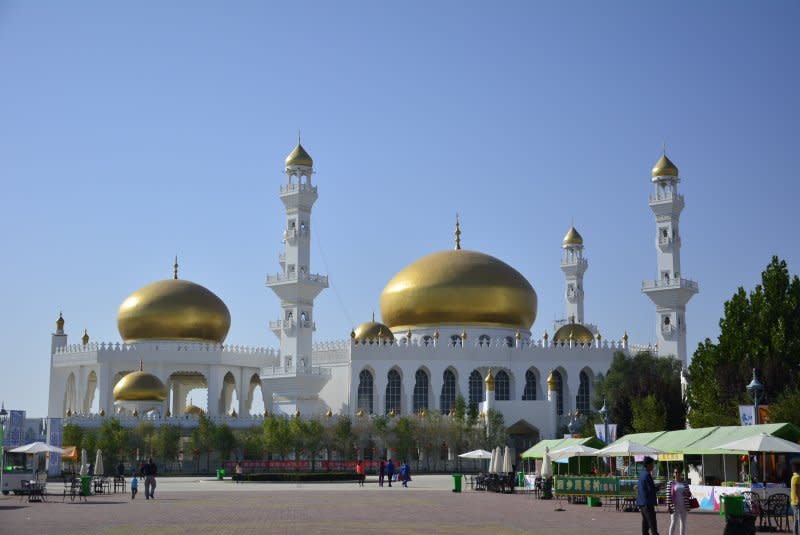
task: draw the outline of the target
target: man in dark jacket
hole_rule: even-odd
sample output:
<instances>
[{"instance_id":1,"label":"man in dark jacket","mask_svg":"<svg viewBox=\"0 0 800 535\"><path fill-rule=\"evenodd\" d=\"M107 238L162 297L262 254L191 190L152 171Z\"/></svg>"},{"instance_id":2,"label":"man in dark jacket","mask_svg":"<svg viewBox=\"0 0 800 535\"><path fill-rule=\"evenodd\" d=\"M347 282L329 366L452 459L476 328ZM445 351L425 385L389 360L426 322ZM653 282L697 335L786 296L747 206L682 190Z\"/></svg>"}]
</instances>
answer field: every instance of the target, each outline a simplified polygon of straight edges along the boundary
<instances>
[{"instance_id":1,"label":"man in dark jacket","mask_svg":"<svg viewBox=\"0 0 800 535\"><path fill-rule=\"evenodd\" d=\"M392 485L392 480L394 473L394 464L392 460L393 459L389 459L386 465L386 473L388 480L388 486L391 487Z\"/></svg>"},{"instance_id":2,"label":"man in dark jacket","mask_svg":"<svg viewBox=\"0 0 800 535\"><path fill-rule=\"evenodd\" d=\"M146 499L154 499L154 493L156 486L157 467L151 457L148 463L144 465L143 471L145 478L145 493Z\"/></svg>"},{"instance_id":3,"label":"man in dark jacket","mask_svg":"<svg viewBox=\"0 0 800 535\"><path fill-rule=\"evenodd\" d=\"M636 503L639 508L642 515L642 535L658 535L657 523L655 513L655 505L657 504L656 487L651 474L654 464L654 460L650 457L644 457L644 469L641 473L639 478L637 499Z\"/></svg>"}]
</instances>

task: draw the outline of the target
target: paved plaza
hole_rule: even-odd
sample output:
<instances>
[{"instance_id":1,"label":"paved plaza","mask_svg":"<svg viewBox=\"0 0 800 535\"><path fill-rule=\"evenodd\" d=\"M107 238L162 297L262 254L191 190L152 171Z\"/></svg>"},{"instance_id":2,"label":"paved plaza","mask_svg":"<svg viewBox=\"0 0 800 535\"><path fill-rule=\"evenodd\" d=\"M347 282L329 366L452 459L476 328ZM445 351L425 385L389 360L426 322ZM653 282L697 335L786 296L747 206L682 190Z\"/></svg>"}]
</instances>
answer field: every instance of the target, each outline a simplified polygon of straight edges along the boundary
<instances>
[{"instance_id":1,"label":"paved plaza","mask_svg":"<svg viewBox=\"0 0 800 535\"><path fill-rule=\"evenodd\" d=\"M237 485L229 481L195 478L160 478L155 500L145 501L142 486L135 502L126 494L95 495L86 502L62 502L61 484L50 482L48 503L29 503L14 496L0 496L0 534L117 535L198 535L205 534L222 535L276 533L297 534L418 534L423 533L511 535L524 533L537 535L640 534L640 514L535 499L531 494L502 495L468 490L459 494L451 492L452 479L442 475L422 475L414 478L409 489L398 486L379 488L373 478L362 488L353 483L316 483L308 484L248 483ZM717 514L693 512L689 516L689 532L697 534L722 533L724 524ZM669 518L667 513L658 513L660 533L668 534ZM559 503L565 511L555 511Z\"/></svg>"}]
</instances>

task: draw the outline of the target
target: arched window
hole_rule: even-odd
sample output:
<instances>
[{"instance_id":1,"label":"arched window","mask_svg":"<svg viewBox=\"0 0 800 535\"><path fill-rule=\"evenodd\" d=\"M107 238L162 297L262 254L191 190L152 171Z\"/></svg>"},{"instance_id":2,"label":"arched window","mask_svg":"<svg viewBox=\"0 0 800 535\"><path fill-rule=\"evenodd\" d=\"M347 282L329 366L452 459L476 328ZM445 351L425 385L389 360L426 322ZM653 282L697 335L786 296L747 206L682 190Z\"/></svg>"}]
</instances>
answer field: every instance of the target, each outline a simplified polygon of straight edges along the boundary
<instances>
[{"instance_id":1,"label":"arched window","mask_svg":"<svg viewBox=\"0 0 800 535\"><path fill-rule=\"evenodd\" d=\"M401 378L399 372L393 369L388 372L387 378L388 380L386 388L385 405L385 411L388 415L393 409L396 414L400 414L401 410Z\"/></svg>"},{"instance_id":2,"label":"arched window","mask_svg":"<svg viewBox=\"0 0 800 535\"><path fill-rule=\"evenodd\" d=\"M443 376L443 382L440 399L440 407L442 414L448 414L454 407L456 392L456 383L455 374L449 369L444 371Z\"/></svg>"},{"instance_id":3,"label":"arched window","mask_svg":"<svg viewBox=\"0 0 800 535\"><path fill-rule=\"evenodd\" d=\"M357 408L364 410L365 413L369 414L373 414L373 402L374 398L373 391L373 376L371 372L367 370L362 370L359 375L359 383L357 395Z\"/></svg>"},{"instance_id":4,"label":"arched window","mask_svg":"<svg viewBox=\"0 0 800 535\"><path fill-rule=\"evenodd\" d=\"M415 384L413 396L413 412L416 413L424 409L428 410L428 401L429 385L428 374L424 371L420 369L415 373Z\"/></svg>"},{"instance_id":5,"label":"arched window","mask_svg":"<svg viewBox=\"0 0 800 535\"><path fill-rule=\"evenodd\" d=\"M584 371L581 371L579 377L579 388L576 400L576 409L585 415L590 411L590 382L588 374Z\"/></svg>"},{"instance_id":6,"label":"arched window","mask_svg":"<svg viewBox=\"0 0 800 535\"><path fill-rule=\"evenodd\" d=\"M479 345L482 346L486 346L488 347L490 345L491 339L488 335L483 334L479 336L478 341Z\"/></svg>"},{"instance_id":7,"label":"arched window","mask_svg":"<svg viewBox=\"0 0 800 535\"><path fill-rule=\"evenodd\" d=\"M484 401L484 390L483 377L477 370L473 370L469 378L469 403L476 405Z\"/></svg>"},{"instance_id":8,"label":"arched window","mask_svg":"<svg viewBox=\"0 0 800 535\"><path fill-rule=\"evenodd\" d=\"M536 400L537 392L537 378L535 373L531 370L527 370L525 377L526 380L525 387L522 398L524 400Z\"/></svg>"},{"instance_id":9,"label":"arched window","mask_svg":"<svg viewBox=\"0 0 800 535\"><path fill-rule=\"evenodd\" d=\"M510 383L508 374L502 370L495 375L495 401L506 401L510 399Z\"/></svg>"},{"instance_id":10,"label":"arched window","mask_svg":"<svg viewBox=\"0 0 800 535\"><path fill-rule=\"evenodd\" d=\"M562 376L560 372L556 370L552 371L556 386L557 415L563 415L563 392L564 394L563 385L563 381Z\"/></svg>"}]
</instances>

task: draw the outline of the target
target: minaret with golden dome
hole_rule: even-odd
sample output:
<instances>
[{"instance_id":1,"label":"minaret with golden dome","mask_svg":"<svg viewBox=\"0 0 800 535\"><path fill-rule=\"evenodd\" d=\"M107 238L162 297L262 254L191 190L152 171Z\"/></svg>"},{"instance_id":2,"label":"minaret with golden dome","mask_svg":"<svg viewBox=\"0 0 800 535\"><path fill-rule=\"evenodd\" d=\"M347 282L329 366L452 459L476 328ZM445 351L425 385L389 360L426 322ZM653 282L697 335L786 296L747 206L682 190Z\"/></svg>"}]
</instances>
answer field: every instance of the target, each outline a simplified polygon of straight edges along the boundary
<instances>
[{"instance_id":1,"label":"minaret with golden dome","mask_svg":"<svg viewBox=\"0 0 800 535\"><path fill-rule=\"evenodd\" d=\"M280 273L267 276L267 286L277 294L281 301L281 317L276 321L270 322L270 328L280 340L281 367L294 373L303 373L311 369L312 345L312 334L314 330L313 302L317 295L328 286L328 277L311 273L310 260L311 210L317 198L317 187L312 184L313 160L301 144L298 134L298 143L285 160L286 181L280 188L280 198L285 207L285 227L283 231L284 250L279 256Z\"/></svg>"},{"instance_id":2,"label":"minaret with golden dome","mask_svg":"<svg viewBox=\"0 0 800 535\"><path fill-rule=\"evenodd\" d=\"M562 250L561 269L565 277L565 312L571 323L584 324L584 300L583 277L588 267L588 260L583 257L584 246L582 237L575 227L571 225L562 242Z\"/></svg>"},{"instance_id":3,"label":"minaret with golden dome","mask_svg":"<svg viewBox=\"0 0 800 535\"><path fill-rule=\"evenodd\" d=\"M679 219L684 206L684 196L678 193L679 175L678 168L666 155L665 150L651 172L651 181L654 187L654 193L650 196L649 205L655 216L656 222L655 246L657 253L657 265L656 280L643 282L642 291L656 304L656 335L660 355L677 357L687 367L686 326L685 309L687 302L700 290L697 282L683 277L680 258L681 236L679 232Z\"/></svg>"}]
</instances>

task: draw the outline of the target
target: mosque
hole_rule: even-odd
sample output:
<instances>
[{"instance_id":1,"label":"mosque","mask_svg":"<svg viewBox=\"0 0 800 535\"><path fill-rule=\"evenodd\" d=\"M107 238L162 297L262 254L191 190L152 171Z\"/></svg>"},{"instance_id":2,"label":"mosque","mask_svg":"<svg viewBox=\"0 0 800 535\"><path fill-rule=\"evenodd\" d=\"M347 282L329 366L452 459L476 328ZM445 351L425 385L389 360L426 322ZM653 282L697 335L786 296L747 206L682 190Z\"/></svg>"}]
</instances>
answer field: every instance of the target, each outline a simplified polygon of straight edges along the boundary
<instances>
[{"instance_id":1,"label":"mosque","mask_svg":"<svg viewBox=\"0 0 800 535\"><path fill-rule=\"evenodd\" d=\"M664 153L652 170L653 191L648 202L655 216L658 280L643 282L642 291L655 303L656 347L629 345L627 334L618 340L603 338L598 327L584 321L584 275L588 268L583 239L573 225L563 238L560 268L564 272L565 319L555 322L553 334L535 340L530 332L537 315L537 292L522 274L498 258L461 247L461 229L456 218L453 248L424 256L396 273L380 294L380 322L373 318L354 329L345 341L314 343L314 298L328 286L328 277L310 271L311 210L318 197L311 157L299 142L285 161L285 180L278 191L285 208L282 251L278 256L281 271L267 276L265 285L280 298L279 317L268 326L280 341L277 349L242 347L225 341L232 318L226 304L207 287L179 278L177 258L173 278L152 283L132 293L120 306L116 316L121 342L92 342L86 331L78 344L69 344L63 316L59 315L51 345L49 417L86 426L97 426L106 416L115 415L123 425L133 426L143 418L192 428L200 412L234 427L255 426L264 416L251 414L256 396L261 396L265 412L304 416L344 414L359 417L375 414L408 415L430 410L450 414L459 395L485 415L490 408L502 412L509 433L518 445L558 436L575 413L588 413L596 376L607 371L616 352L631 353L645 349L686 362L686 304L698 290L698 283L681 277L679 219L685 201L678 191L679 171ZM207 389L207 407L191 405L189 391Z\"/></svg>"}]
</instances>

